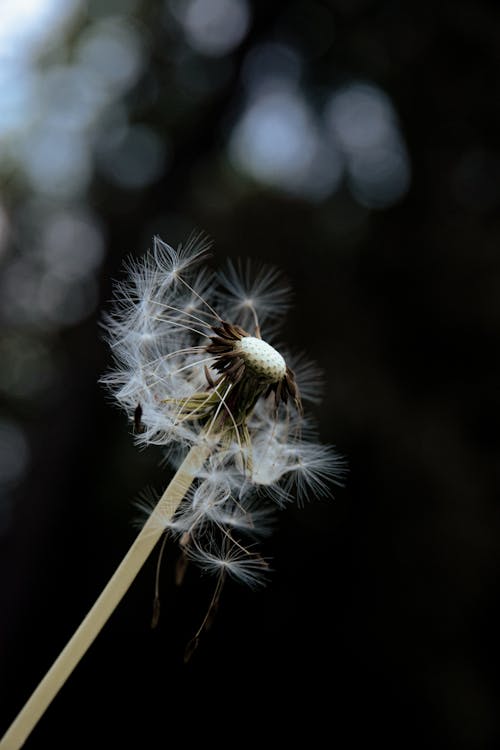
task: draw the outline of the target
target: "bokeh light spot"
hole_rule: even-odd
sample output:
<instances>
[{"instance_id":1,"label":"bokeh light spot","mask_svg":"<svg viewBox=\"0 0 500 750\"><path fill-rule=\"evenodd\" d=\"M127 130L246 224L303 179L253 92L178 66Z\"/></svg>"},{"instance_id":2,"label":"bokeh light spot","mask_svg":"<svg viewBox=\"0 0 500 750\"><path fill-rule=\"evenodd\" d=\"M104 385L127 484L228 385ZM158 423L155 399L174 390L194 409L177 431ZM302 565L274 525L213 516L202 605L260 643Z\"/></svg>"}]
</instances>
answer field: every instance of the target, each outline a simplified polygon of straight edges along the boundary
<instances>
[{"instance_id":1,"label":"bokeh light spot","mask_svg":"<svg viewBox=\"0 0 500 750\"><path fill-rule=\"evenodd\" d=\"M348 152L354 152L363 149L369 149L376 146L390 138L395 127L393 110L390 101L385 93L375 86L361 83L353 83L339 90L332 96L327 109L327 119L340 144Z\"/></svg>"},{"instance_id":2,"label":"bokeh light spot","mask_svg":"<svg viewBox=\"0 0 500 750\"><path fill-rule=\"evenodd\" d=\"M103 83L116 88L123 91L135 83L145 64L145 50L141 37L132 24L119 17L108 17L99 22L95 22L82 37L79 43L77 51L78 64L97 74Z\"/></svg>"},{"instance_id":3,"label":"bokeh light spot","mask_svg":"<svg viewBox=\"0 0 500 750\"><path fill-rule=\"evenodd\" d=\"M411 176L406 152L393 147L380 146L366 154L352 156L348 161L348 182L354 197L363 205L370 208L384 208L397 202L409 189Z\"/></svg>"},{"instance_id":4,"label":"bokeh light spot","mask_svg":"<svg viewBox=\"0 0 500 750\"><path fill-rule=\"evenodd\" d=\"M34 190L56 197L79 196L86 188L91 176L91 164L88 144L84 136L80 133L57 128L48 127L36 129L19 145L18 158Z\"/></svg>"},{"instance_id":5,"label":"bokeh light spot","mask_svg":"<svg viewBox=\"0 0 500 750\"><path fill-rule=\"evenodd\" d=\"M33 102L37 101L38 96L39 76L22 62L1 60L0 69L0 145L7 136L13 136L18 130L22 131L31 120L33 106Z\"/></svg>"},{"instance_id":6,"label":"bokeh light spot","mask_svg":"<svg viewBox=\"0 0 500 750\"><path fill-rule=\"evenodd\" d=\"M299 92L293 87L283 86L253 98L230 136L229 157L237 167L260 181L293 193L298 193L308 197L323 197L335 188L342 176L342 168L338 152L332 144L328 144L323 140L312 112Z\"/></svg>"},{"instance_id":7,"label":"bokeh light spot","mask_svg":"<svg viewBox=\"0 0 500 750\"><path fill-rule=\"evenodd\" d=\"M97 292L96 285L93 279L69 283L50 271L42 276L38 285L36 305L43 319L47 323L57 327L74 325L85 319L95 308L97 301Z\"/></svg>"},{"instance_id":8,"label":"bokeh light spot","mask_svg":"<svg viewBox=\"0 0 500 750\"><path fill-rule=\"evenodd\" d=\"M104 255L104 242L101 230L94 220L82 213L72 213L68 211L55 214L49 217L44 227L41 240L43 257L47 265L54 274L69 281L77 280L86 277L99 267Z\"/></svg>"},{"instance_id":9,"label":"bokeh light spot","mask_svg":"<svg viewBox=\"0 0 500 750\"><path fill-rule=\"evenodd\" d=\"M252 92L265 89L280 83L288 85L298 84L302 73L303 63L301 58L295 49L282 43L268 42L253 47L245 58L242 73L242 80L246 87Z\"/></svg>"},{"instance_id":10,"label":"bokeh light spot","mask_svg":"<svg viewBox=\"0 0 500 750\"><path fill-rule=\"evenodd\" d=\"M409 158L400 129L397 117L389 97L379 87L363 82L353 82L334 92L327 105L325 113L326 126L345 156L348 182L353 195L362 205L372 208L384 208L394 204L407 193L411 180L411 170Z\"/></svg>"},{"instance_id":11,"label":"bokeh light spot","mask_svg":"<svg viewBox=\"0 0 500 750\"><path fill-rule=\"evenodd\" d=\"M0 5L0 57L3 61L6 57L29 58L35 57L43 47L47 41L59 33L64 26L73 16L80 5L80 0L17 0L13 1L5 0Z\"/></svg>"},{"instance_id":12,"label":"bokeh light spot","mask_svg":"<svg viewBox=\"0 0 500 750\"><path fill-rule=\"evenodd\" d=\"M193 0L180 3L172 3L172 10L182 25L188 42L195 51L208 56L219 56L227 54L237 47L247 33L250 22L250 9L246 0Z\"/></svg>"}]
</instances>

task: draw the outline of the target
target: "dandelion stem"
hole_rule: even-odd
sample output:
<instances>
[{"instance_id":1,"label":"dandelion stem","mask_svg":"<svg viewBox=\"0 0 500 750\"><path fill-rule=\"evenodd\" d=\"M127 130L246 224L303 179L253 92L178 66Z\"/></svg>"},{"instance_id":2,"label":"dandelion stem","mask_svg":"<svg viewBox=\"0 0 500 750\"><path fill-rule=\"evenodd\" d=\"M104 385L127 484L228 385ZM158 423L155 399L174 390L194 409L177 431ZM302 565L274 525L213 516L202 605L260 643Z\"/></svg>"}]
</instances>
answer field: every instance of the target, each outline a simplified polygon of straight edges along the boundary
<instances>
[{"instance_id":1,"label":"dandelion stem","mask_svg":"<svg viewBox=\"0 0 500 750\"><path fill-rule=\"evenodd\" d=\"M24 743L60 689L93 642L123 597L164 531L164 527L158 521L157 512L161 510L161 519L171 518L190 487L197 473L203 465L208 455L209 449L202 445L192 448L163 494L151 515L106 586L81 624L51 667L0 741L0 750L18 750Z\"/></svg>"}]
</instances>

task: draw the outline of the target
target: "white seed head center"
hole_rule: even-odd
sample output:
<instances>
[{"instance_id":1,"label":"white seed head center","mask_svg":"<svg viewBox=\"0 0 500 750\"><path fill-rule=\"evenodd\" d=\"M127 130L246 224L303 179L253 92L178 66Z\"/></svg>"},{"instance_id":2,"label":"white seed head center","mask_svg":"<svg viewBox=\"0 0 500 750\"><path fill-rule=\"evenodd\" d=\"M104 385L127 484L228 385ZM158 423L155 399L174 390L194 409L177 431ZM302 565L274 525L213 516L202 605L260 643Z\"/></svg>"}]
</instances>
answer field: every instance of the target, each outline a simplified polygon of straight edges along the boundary
<instances>
[{"instance_id":1,"label":"white seed head center","mask_svg":"<svg viewBox=\"0 0 500 750\"><path fill-rule=\"evenodd\" d=\"M239 345L243 356L247 365L259 375L264 377L271 382L276 382L282 379L286 374L286 364L284 359L280 353L266 342L258 338L250 336L246 336L240 340Z\"/></svg>"}]
</instances>

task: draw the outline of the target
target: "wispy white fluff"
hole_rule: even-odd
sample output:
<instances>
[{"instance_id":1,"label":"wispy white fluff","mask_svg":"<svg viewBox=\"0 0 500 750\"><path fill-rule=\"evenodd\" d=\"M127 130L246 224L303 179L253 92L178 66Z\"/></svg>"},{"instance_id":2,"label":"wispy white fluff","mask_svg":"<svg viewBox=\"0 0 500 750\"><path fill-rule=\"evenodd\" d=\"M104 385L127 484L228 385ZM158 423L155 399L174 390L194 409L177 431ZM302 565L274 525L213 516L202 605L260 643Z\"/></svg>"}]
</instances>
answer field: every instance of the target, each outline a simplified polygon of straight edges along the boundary
<instances>
[{"instance_id":1,"label":"wispy white fluff","mask_svg":"<svg viewBox=\"0 0 500 750\"><path fill-rule=\"evenodd\" d=\"M290 290L275 269L260 266L255 275L250 264L229 265L217 274L203 266L210 244L203 235L193 235L185 246L176 250L156 237L152 250L142 258L127 261L125 279L116 284L113 308L104 320L106 335L113 354L114 366L103 380L135 426L135 440L140 446L159 445L166 448L174 465L180 461L190 447L202 443L209 446L209 457L173 520L159 517L157 521L174 534L183 534L188 556L212 572L225 572L253 585L265 567L258 556L247 551L242 537L270 530L270 510L287 501L329 495L332 482L338 482L343 472L343 463L332 449L319 443L308 419L303 416L297 396L284 401L275 390L266 398L264 389L244 419L238 416L231 396L232 380L220 380L217 356L206 351L214 334L212 326L220 327L223 321L243 327L249 336L265 336L284 315L290 300ZM284 353L287 364L296 367L296 377L303 399L319 400L319 372L303 355L295 359ZM220 423L229 426L223 436L220 432Z\"/></svg>"},{"instance_id":2,"label":"wispy white fluff","mask_svg":"<svg viewBox=\"0 0 500 750\"><path fill-rule=\"evenodd\" d=\"M274 329L274 320L281 319L290 307L291 299L291 289L278 270L272 266L252 264L248 259L245 263L240 260L235 263L229 261L226 267L218 276L219 286L216 294L216 298L221 315L229 320L238 320L240 325L244 327L255 325L257 319L261 326L271 321Z\"/></svg>"},{"instance_id":3,"label":"wispy white fluff","mask_svg":"<svg viewBox=\"0 0 500 750\"><path fill-rule=\"evenodd\" d=\"M262 585L269 570L269 566L266 560L251 551L233 543L223 538L220 545L213 541L206 547L202 548L194 544L188 551L188 557L199 565L204 572L220 575L227 575L252 587Z\"/></svg>"}]
</instances>

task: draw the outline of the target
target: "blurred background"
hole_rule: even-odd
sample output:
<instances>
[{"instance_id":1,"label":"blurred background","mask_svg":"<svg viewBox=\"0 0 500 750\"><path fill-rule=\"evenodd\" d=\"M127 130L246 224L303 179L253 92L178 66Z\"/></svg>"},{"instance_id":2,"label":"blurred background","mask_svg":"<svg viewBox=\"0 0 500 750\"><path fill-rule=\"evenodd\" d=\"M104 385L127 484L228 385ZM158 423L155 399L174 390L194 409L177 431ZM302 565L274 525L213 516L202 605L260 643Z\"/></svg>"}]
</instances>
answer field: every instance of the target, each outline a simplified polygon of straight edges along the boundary
<instances>
[{"instance_id":1,"label":"blurred background","mask_svg":"<svg viewBox=\"0 0 500 750\"><path fill-rule=\"evenodd\" d=\"M2 649L1 731L6 728L86 613L135 536L133 502L147 484L162 489L171 474L159 465L162 453L135 449L128 423L96 381L112 361L98 324L125 256L145 252L155 233L174 246L198 227L215 239L214 267L228 258L253 257L282 267L296 291L282 338L314 358L325 374L324 400L316 410L323 441L335 444L351 466L345 485L334 498L284 510L266 547L275 568L267 589L255 592L228 584L215 622L189 666L182 665L183 649L203 618L215 584L192 570L181 590L173 587L172 554L162 570L162 620L155 631L150 626L156 558L154 553L117 611L25 745L29 748L169 747L174 741L265 742L271 739L350 747L379 738L387 747L498 748L499 392L498 339L500 328L500 9L496 2L469 0L394 3L387 0L259 0L0 0L0 502Z\"/></svg>"}]
</instances>

